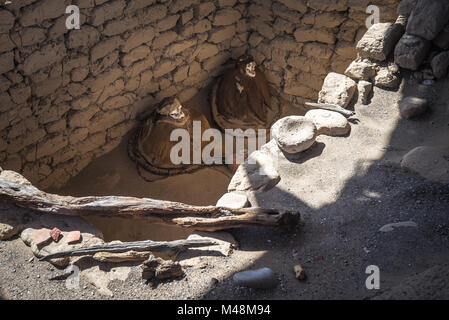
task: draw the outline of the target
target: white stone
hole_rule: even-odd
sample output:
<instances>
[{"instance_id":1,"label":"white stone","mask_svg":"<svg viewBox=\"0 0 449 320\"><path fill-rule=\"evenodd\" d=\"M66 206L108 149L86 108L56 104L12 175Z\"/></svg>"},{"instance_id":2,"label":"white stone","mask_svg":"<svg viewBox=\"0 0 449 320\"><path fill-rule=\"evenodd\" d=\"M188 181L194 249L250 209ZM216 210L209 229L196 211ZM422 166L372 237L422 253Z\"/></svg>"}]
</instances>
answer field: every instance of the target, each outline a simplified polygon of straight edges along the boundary
<instances>
[{"instance_id":1,"label":"white stone","mask_svg":"<svg viewBox=\"0 0 449 320\"><path fill-rule=\"evenodd\" d=\"M243 193L230 192L232 193L227 193L225 194L217 201L216 206L219 207L225 207L234 209L238 209L242 208L247 207L248 203L248 199L246 195Z\"/></svg>"},{"instance_id":2,"label":"white stone","mask_svg":"<svg viewBox=\"0 0 449 320\"><path fill-rule=\"evenodd\" d=\"M332 136L339 136L346 135L350 130L350 125L347 119L342 114L332 111L318 109L314 109L307 112L305 117L313 121L317 129L317 136L322 134Z\"/></svg>"},{"instance_id":3,"label":"white stone","mask_svg":"<svg viewBox=\"0 0 449 320\"><path fill-rule=\"evenodd\" d=\"M332 72L327 75L325 79L321 90L319 93L319 103L335 104L345 108L349 105L356 91L357 87L357 83L350 78L344 75Z\"/></svg>"}]
</instances>

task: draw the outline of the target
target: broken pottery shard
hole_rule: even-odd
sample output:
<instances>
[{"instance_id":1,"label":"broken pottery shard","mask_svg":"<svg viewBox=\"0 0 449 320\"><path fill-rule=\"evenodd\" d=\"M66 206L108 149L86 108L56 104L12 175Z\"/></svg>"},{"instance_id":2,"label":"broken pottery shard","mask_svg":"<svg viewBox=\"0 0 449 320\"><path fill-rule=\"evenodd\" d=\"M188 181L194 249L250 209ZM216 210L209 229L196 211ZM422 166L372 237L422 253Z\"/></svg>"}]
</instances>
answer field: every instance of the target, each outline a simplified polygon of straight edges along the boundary
<instances>
[{"instance_id":1,"label":"broken pottery shard","mask_svg":"<svg viewBox=\"0 0 449 320\"><path fill-rule=\"evenodd\" d=\"M373 86L371 82L361 80L358 84L359 102L360 103L365 105L368 104L370 94L371 94Z\"/></svg>"},{"instance_id":2,"label":"broken pottery shard","mask_svg":"<svg viewBox=\"0 0 449 320\"><path fill-rule=\"evenodd\" d=\"M396 228L401 227L417 227L417 225L415 222L411 221L406 221L404 222L392 223L384 225L378 230L381 232L388 232L392 231Z\"/></svg>"},{"instance_id":3,"label":"broken pottery shard","mask_svg":"<svg viewBox=\"0 0 449 320\"><path fill-rule=\"evenodd\" d=\"M45 243L51 239L51 235L50 232L52 231L46 228L41 228L43 229L36 230L33 234L33 241L36 246Z\"/></svg>"},{"instance_id":4,"label":"broken pottery shard","mask_svg":"<svg viewBox=\"0 0 449 320\"><path fill-rule=\"evenodd\" d=\"M232 178L228 187L228 192L253 190L254 191L266 191L274 187L281 179L277 171L275 163L277 159L273 159L268 152L260 151L254 151L244 163L240 165Z\"/></svg>"},{"instance_id":5,"label":"broken pottery shard","mask_svg":"<svg viewBox=\"0 0 449 320\"><path fill-rule=\"evenodd\" d=\"M234 209L238 209L246 207L248 204L248 199L246 195L242 193L230 192L232 193L227 193L222 196L218 201L216 204L217 207L225 207Z\"/></svg>"},{"instance_id":6,"label":"broken pottery shard","mask_svg":"<svg viewBox=\"0 0 449 320\"><path fill-rule=\"evenodd\" d=\"M449 21L449 1L445 0L418 0L418 1L409 18L406 31L410 34L418 36L428 40L433 40L445 26Z\"/></svg>"},{"instance_id":7,"label":"broken pottery shard","mask_svg":"<svg viewBox=\"0 0 449 320\"><path fill-rule=\"evenodd\" d=\"M385 61L388 57L403 34L403 28L400 24L384 23L378 23L371 26L356 46L357 51L360 57L369 58L380 61Z\"/></svg>"},{"instance_id":8,"label":"broken pottery shard","mask_svg":"<svg viewBox=\"0 0 449 320\"><path fill-rule=\"evenodd\" d=\"M302 116L288 116L279 120L272 126L271 131L272 138L276 141L280 149L287 153L294 154L304 151L310 148L315 142L317 134L317 129L312 120Z\"/></svg>"},{"instance_id":9,"label":"broken pottery shard","mask_svg":"<svg viewBox=\"0 0 449 320\"><path fill-rule=\"evenodd\" d=\"M395 63L404 68L412 70L417 70L427 56L430 48L430 42L419 37L413 35L405 34L400 40L396 46L394 55Z\"/></svg>"},{"instance_id":10,"label":"broken pottery shard","mask_svg":"<svg viewBox=\"0 0 449 320\"><path fill-rule=\"evenodd\" d=\"M299 280L305 280L306 278L305 270L304 270L302 266L298 264L294 266L295 277Z\"/></svg>"},{"instance_id":11,"label":"broken pottery shard","mask_svg":"<svg viewBox=\"0 0 449 320\"><path fill-rule=\"evenodd\" d=\"M60 231L57 227L53 228L50 232L50 234L52 238L55 242L58 242L61 234L61 229Z\"/></svg>"},{"instance_id":12,"label":"broken pottery shard","mask_svg":"<svg viewBox=\"0 0 449 320\"><path fill-rule=\"evenodd\" d=\"M420 146L410 151L402 158L401 165L402 168L411 172L415 173L428 180L443 183L449 183L449 154L448 152L438 148L427 146Z\"/></svg>"},{"instance_id":13,"label":"broken pottery shard","mask_svg":"<svg viewBox=\"0 0 449 320\"><path fill-rule=\"evenodd\" d=\"M339 136L346 135L350 130L350 125L346 117L339 113L331 111L315 109L316 110L311 110L306 113L305 117L311 120L315 125L317 129L317 136L322 134L332 136Z\"/></svg>"},{"instance_id":14,"label":"broken pottery shard","mask_svg":"<svg viewBox=\"0 0 449 320\"><path fill-rule=\"evenodd\" d=\"M435 56L432 60L431 65L433 73L433 74L437 79L441 79L446 77L448 73L449 63L449 51L445 51Z\"/></svg>"},{"instance_id":15,"label":"broken pottery shard","mask_svg":"<svg viewBox=\"0 0 449 320\"><path fill-rule=\"evenodd\" d=\"M356 91L357 87L357 83L350 78L344 75L332 72L327 75L325 79L321 90L319 93L319 98L318 102L323 103L331 104L335 104L345 108L349 105Z\"/></svg>"},{"instance_id":16,"label":"broken pottery shard","mask_svg":"<svg viewBox=\"0 0 449 320\"><path fill-rule=\"evenodd\" d=\"M81 240L81 235L80 231L72 231L68 233L67 238L67 243L70 244L78 242L82 241Z\"/></svg>"},{"instance_id":17,"label":"broken pottery shard","mask_svg":"<svg viewBox=\"0 0 449 320\"><path fill-rule=\"evenodd\" d=\"M426 111L428 106L428 104L427 100L421 98L415 97L406 97L398 102L399 109L401 116L402 117L408 119L420 115Z\"/></svg>"},{"instance_id":18,"label":"broken pottery shard","mask_svg":"<svg viewBox=\"0 0 449 320\"><path fill-rule=\"evenodd\" d=\"M375 64L370 62L366 60L357 60L352 62L346 70L345 75L353 79L362 80L369 80L373 78L376 74L376 68Z\"/></svg>"},{"instance_id":19,"label":"broken pottery shard","mask_svg":"<svg viewBox=\"0 0 449 320\"><path fill-rule=\"evenodd\" d=\"M258 289L268 289L276 287L278 284L278 280L276 276L273 271L269 268L266 267L261 269L245 271L234 274L233 278L234 282L238 285Z\"/></svg>"}]
</instances>

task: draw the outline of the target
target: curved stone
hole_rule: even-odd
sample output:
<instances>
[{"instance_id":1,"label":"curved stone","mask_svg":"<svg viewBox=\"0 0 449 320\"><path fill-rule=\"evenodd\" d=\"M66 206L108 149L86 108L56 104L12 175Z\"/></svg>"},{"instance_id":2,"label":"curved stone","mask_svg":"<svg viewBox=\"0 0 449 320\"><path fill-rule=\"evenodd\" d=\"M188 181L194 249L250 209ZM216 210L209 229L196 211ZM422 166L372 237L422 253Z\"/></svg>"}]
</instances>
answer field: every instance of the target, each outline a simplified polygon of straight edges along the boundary
<instances>
[{"instance_id":1,"label":"curved stone","mask_svg":"<svg viewBox=\"0 0 449 320\"><path fill-rule=\"evenodd\" d=\"M346 135L350 130L350 125L347 119L342 114L335 112L326 110L314 109L316 110L311 110L306 113L305 117L313 121L317 129L317 135L323 134L324 135L335 136L339 136Z\"/></svg>"},{"instance_id":2,"label":"curved stone","mask_svg":"<svg viewBox=\"0 0 449 320\"><path fill-rule=\"evenodd\" d=\"M272 138L276 141L280 149L287 153L293 154L304 151L311 147L315 142L317 134L317 129L312 120L302 116L288 116L279 120L272 126L271 131Z\"/></svg>"}]
</instances>

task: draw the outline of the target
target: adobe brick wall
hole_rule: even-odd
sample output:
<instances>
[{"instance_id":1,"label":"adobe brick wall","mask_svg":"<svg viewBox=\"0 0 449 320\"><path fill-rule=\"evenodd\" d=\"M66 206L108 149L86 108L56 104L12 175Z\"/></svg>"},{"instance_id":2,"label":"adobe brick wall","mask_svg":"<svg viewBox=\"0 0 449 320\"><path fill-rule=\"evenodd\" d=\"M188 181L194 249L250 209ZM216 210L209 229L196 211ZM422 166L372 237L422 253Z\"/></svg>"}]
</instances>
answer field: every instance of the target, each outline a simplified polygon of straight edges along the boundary
<instances>
[{"instance_id":1,"label":"adobe brick wall","mask_svg":"<svg viewBox=\"0 0 449 320\"><path fill-rule=\"evenodd\" d=\"M368 2L381 5L384 10L381 21L393 21L396 17L395 8L398 0L369 1L291 0L217 0L213 1L195 0L16 0L0 9L0 161L0 166L20 172L32 182L43 189L60 186L81 170L93 159L113 149L136 123L135 119L137 114L168 96L177 95L185 102L224 71L223 63L248 51L261 63L274 90L290 102L299 103L308 98L315 98L327 71L343 71L355 57L355 43L362 34L367 16L364 12ZM81 30L67 30L65 26L65 7L71 4L79 5L81 13Z\"/></svg>"}]
</instances>

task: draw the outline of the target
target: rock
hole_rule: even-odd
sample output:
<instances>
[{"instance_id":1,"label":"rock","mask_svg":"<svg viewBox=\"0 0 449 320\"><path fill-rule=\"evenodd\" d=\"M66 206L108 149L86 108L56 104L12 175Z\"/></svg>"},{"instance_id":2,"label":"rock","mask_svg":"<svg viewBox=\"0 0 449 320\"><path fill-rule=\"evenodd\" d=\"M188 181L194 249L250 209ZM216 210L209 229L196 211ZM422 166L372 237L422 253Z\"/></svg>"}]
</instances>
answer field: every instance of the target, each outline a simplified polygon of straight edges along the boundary
<instances>
[{"instance_id":1,"label":"rock","mask_svg":"<svg viewBox=\"0 0 449 320\"><path fill-rule=\"evenodd\" d=\"M18 184L34 188L35 189L36 189L29 181L20 174L14 171L8 170L4 170L0 172L0 179L4 179L16 184Z\"/></svg>"},{"instance_id":2,"label":"rock","mask_svg":"<svg viewBox=\"0 0 449 320\"><path fill-rule=\"evenodd\" d=\"M345 71L345 75L351 78L359 80L369 80L373 78L376 74L376 68L375 64L366 59L362 60L357 60L353 61Z\"/></svg>"},{"instance_id":3,"label":"rock","mask_svg":"<svg viewBox=\"0 0 449 320\"><path fill-rule=\"evenodd\" d=\"M80 231L70 231L67 236L67 243L70 244L80 242L82 240Z\"/></svg>"},{"instance_id":4,"label":"rock","mask_svg":"<svg viewBox=\"0 0 449 320\"><path fill-rule=\"evenodd\" d=\"M24 226L27 222L27 217L25 209L20 209L14 206L9 205L4 203L5 204L0 204L0 240L5 240L9 239L13 237L19 233L24 229Z\"/></svg>"},{"instance_id":5,"label":"rock","mask_svg":"<svg viewBox=\"0 0 449 320\"><path fill-rule=\"evenodd\" d=\"M150 255L148 259L143 263L142 268L142 278L145 280L154 280L152 279L162 280L171 279L180 277L184 275L184 271L179 263L168 260L164 260L160 258L155 258L154 256Z\"/></svg>"},{"instance_id":6,"label":"rock","mask_svg":"<svg viewBox=\"0 0 449 320\"><path fill-rule=\"evenodd\" d=\"M449 21L449 1L433 0L418 0L409 18L406 31L410 34L418 36L427 40L433 40L445 26Z\"/></svg>"},{"instance_id":7,"label":"rock","mask_svg":"<svg viewBox=\"0 0 449 320\"><path fill-rule=\"evenodd\" d=\"M449 152L438 148L427 146L420 146L410 151L402 158L401 165L402 168L417 174L426 179L437 182L445 183L449 183Z\"/></svg>"},{"instance_id":8,"label":"rock","mask_svg":"<svg viewBox=\"0 0 449 320\"><path fill-rule=\"evenodd\" d=\"M281 179L276 168L276 163L277 159L273 159L268 152L260 151L255 151L246 159L244 163L240 165L232 178L228 187L228 192L253 190L254 191L266 191L274 187Z\"/></svg>"},{"instance_id":9,"label":"rock","mask_svg":"<svg viewBox=\"0 0 449 320\"><path fill-rule=\"evenodd\" d=\"M446 77L448 73L449 63L449 51L445 51L437 55L432 59L431 64L433 74L437 79L441 79ZM430 80L432 79L427 79Z\"/></svg>"},{"instance_id":10,"label":"rock","mask_svg":"<svg viewBox=\"0 0 449 320\"><path fill-rule=\"evenodd\" d=\"M358 84L359 102L360 103L365 105L368 104L370 94L371 94L373 86L373 84L367 81L360 80Z\"/></svg>"},{"instance_id":11,"label":"rock","mask_svg":"<svg viewBox=\"0 0 449 320\"><path fill-rule=\"evenodd\" d=\"M99 244L103 243L101 232L89 224L87 221L80 217L65 216L33 212L33 220L27 223L20 236L24 243L31 247L31 250L36 257L42 257L49 254L76 248ZM49 231L43 232L46 238L48 233L48 239L51 239L50 230L45 227L50 226L55 227L62 231L61 232L62 236L58 242L42 242L38 245L40 239L34 237L35 231L44 228ZM52 259L48 262L61 267L65 267L70 263L76 262L81 257L67 257ZM68 233L73 230L79 230L82 235L82 242L75 244L68 244Z\"/></svg>"},{"instance_id":12,"label":"rock","mask_svg":"<svg viewBox=\"0 0 449 320\"><path fill-rule=\"evenodd\" d=\"M51 234L51 230L46 228L44 228L34 231L33 236L33 241L36 246L38 246L47 242L52 238Z\"/></svg>"},{"instance_id":13,"label":"rock","mask_svg":"<svg viewBox=\"0 0 449 320\"><path fill-rule=\"evenodd\" d=\"M347 134L350 130L350 125L346 117L339 113L331 111L318 109L314 109L307 112L304 118L310 119L315 125L317 129L317 135L342 136Z\"/></svg>"},{"instance_id":14,"label":"rock","mask_svg":"<svg viewBox=\"0 0 449 320\"><path fill-rule=\"evenodd\" d=\"M304 270L300 264L294 266L295 277L299 280L305 280L306 278L305 270Z\"/></svg>"},{"instance_id":15,"label":"rock","mask_svg":"<svg viewBox=\"0 0 449 320\"><path fill-rule=\"evenodd\" d=\"M246 195L242 193L230 192L232 193L227 193L222 196L218 201L215 206L221 207L225 207L235 209L243 208L248 206L248 199Z\"/></svg>"},{"instance_id":16,"label":"rock","mask_svg":"<svg viewBox=\"0 0 449 320\"><path fill-rule=\"evenodd\" d=\"M357 84L354 80L344 75L332 72L327 75L325 79L321 90L319 93L319 103L335 104L345 108L349 105L354 95L357 88Z\"/></svg>"},{"instance_id":17,"label":"rock","mask_svg":"<svg viewBox=\"0 0 449 320\"><path fill-rule=\"evenodd\" d=\"M199 247L194 250L187 250L182 252L178 255L176 260L184 267L193 267L197 268L205 264L214 264L216 257L226 257L230 256L234 249L238 249L239 245L236 239L228 232L221 231L217 232L195 231L186 239L191 240L213 240L216 244L206 247Z\"/></svg>"},{"instance_id":18,"label":"rock","mask_svg":"<svg viewBox=\"0 0 449 320\"><path fill-rule=\"evenodd\" d=\"M403 28L400 24L384 23L378 23L371 26L356 46L357 51L360 57L365 58L369 58L380 61L385 61L393 50L403 33Z\"/></svg>"},{"instance_id":19,"label":"rock","mask_svg":"<svg viewBox=\"0 0 449 320\"><path fill-rule=\"evenodd\" d=\"M398 4L397 11L398 15L402 15L408 17L409 17L412 12L413 9L416 5L418 0L402 0L399 5Z\"/></svg>"},{"instance_id":20,"label":"rock","mask_svg":"<svg viewBox=\"0 0 449 320\"><path fill-rule=\"evenodd\" d=\"M56 228L54 228L50 231L50 235L52 239L56 242L58 242L61 234L61 230L59 230L59 229L55 227Z\"/></svg>"},{"instance_id":21,"label":"rock","mask_svg":"<svg viewBox=\"0 0 449 320\"><path fill-rule=\"evenodd\" d=\"M238 285L258 289L270 289L276 287L278 284L278 280L273 271L269 268L265 267L260 269L254 270L250 270L241 272L234 274L233 278L234 282Z\"/></svg>"},{"instance_id":22,"label":"rock","mask_svg":"<svg viewBox=\"0 0 449 320\"><path fill-rule=\"evenodd\" d=\"M401 116L402 117L407 119L418 116L426 111L428 106L428 101L424 99L416 97L406 97L398 102L398 105Z\"/></svg>"},{"instance_id":23,"label":"rock","mask_svg":"<svg viewBox=\"0 0 449 320\"><path fill-rule=\"evenodd\" d=\"M440 48L444 50L445 50L449 49L449 24L445 26L445 27L433 41L434 44Z\"/></svg>"},{"instance_id":24,"label":"rock","mask_svg":"<svg viewBox=\"0 0 449 320\"><path fill-rule=\"evenodd\" d=\"M143 261L148 259L151 254L151 252L145 252L129 251L127 252L118 253L106 252L99 252L94 254L92 258L97 261L104 262L118 263L132 261Z\"/></svg>"},{"instance_id":25,"label":"rock","mask_svg":"<svg viewBox=\"0 0 449 320\"><path fill-rule=\"evenodd\" d=\"M396 64L392 63L391 62L388 66L380 67L375 78L374 79L374 85L381 88L385 88L396 89L399 87L401 80L399 72L399 68Z\"/></svg>"},{"instance_id":26,"label":"rock","mask_svg":"<svg viewBox=\"0 0 449 320\"><path fill-rule=\"evenodd\" d=\"M418 226L415 222L411 221L404 221L406 222L391 223L383 226L378 230L381 232L388 232L392 231L396 228L403 227L416 227Z\"/></svg>"},{"instance_id":27,"label":"rock","mask_svg":"<svg viewBox=\"0 0 449 320\"><path fill-rule=\"evenodd\" d=\"M417 70L427 56L430 48L430 42L419 37L412 35L405 34L400 40L396 46L394 55L395 63L404 68L412 70Z\"/></svg>"},{"instance_id":28,"label":"rock","mask_svg":"<svg viewBox=\"0 0 449 320\"><path fill-rule=\"evenodd\" d=\"M288 116L277 121L271 128L271 135L278 145L281 150L287 153L292 154L304 151L310 148L315 142L317 134L317 129L312 120L302 116Z\"/></svg>"}]
</instances>

